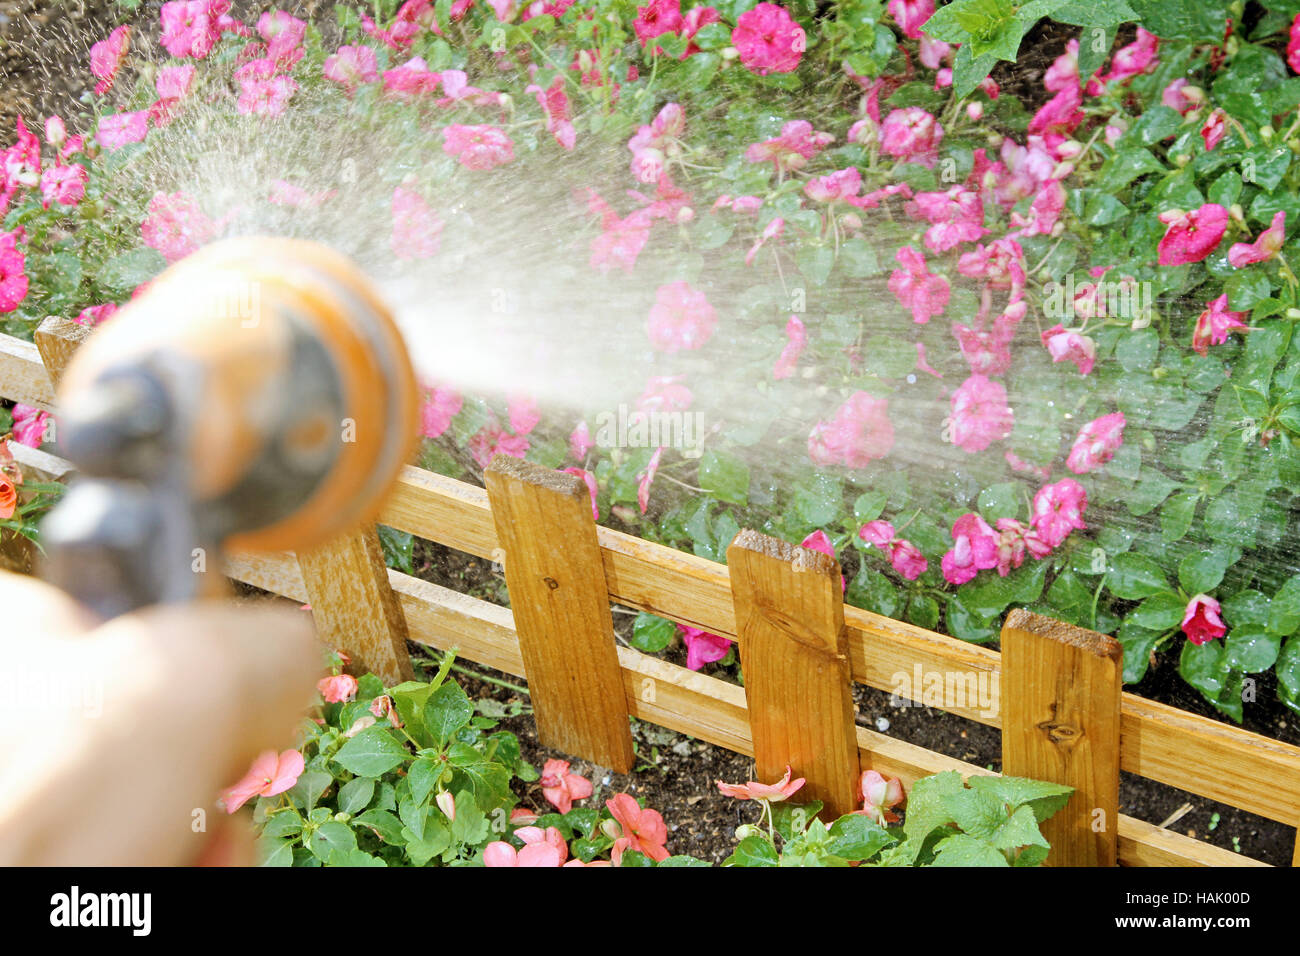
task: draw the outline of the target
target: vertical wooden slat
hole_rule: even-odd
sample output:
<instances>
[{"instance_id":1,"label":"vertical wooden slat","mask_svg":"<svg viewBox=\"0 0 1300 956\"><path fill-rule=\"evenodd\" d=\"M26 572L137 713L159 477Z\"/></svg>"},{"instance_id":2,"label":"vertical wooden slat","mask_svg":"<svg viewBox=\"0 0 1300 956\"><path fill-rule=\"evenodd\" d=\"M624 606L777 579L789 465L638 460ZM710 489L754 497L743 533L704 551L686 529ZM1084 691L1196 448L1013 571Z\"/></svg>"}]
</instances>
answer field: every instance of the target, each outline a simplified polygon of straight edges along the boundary
<instances>
[{"instance_id":1,"label":"vertical wooden slat","mask_svg":"<svg viewBox=\"0 0 1300 956\"><path fill-rule=\"evenodd\" d=\"M505 556L505 573L540 739L546 745L623 773L631 770L633 757L629 720L614 636L606 581L587 487L578 477L498 454L484 472L495 527Z\"/></svg>"},{"instance_id":2,"label":"vertical wooden slat","mask_svg":"<svg viewBox=\"0 0 1300 956\"><path fill-rule=\"evenodd\" d=\"M1293 851L1292 866L1295 867L1300 867L1300 832L1298 832Z\"/></svg>"},{"instance_id":3,"label":"vertical wooden slat","mask_svg":"<svg viewBox=\"0 0 1300 956\"><path fill-rule=\"evenodd\" d=\"M57 388L64 370L76 348L91 333L91 328L71 320L50 316L41 322L34 334L34 340L52 384Z\"/></svg>"},{"instance_id":4,"label":"vertical wooden slat","mask_svg":"<svg viewBox=\"0 0 1300 956\"><path fill-rule=\"evenodd\" d=\"M1003 774L1067 784L1076 790L1066 807L1045 823L1041 829L1052 848L1047 863L1056 866L1113 866L1117 863L1120 709L1122 682L1122 647L1110 637L1017 609L1007 615L1002 633Z\"/></svg>"},{"instance_id":5,"label":"vertical wooden slat","mask_svg":"<svg viewBox=\"0 0 1300 956\"><path fill-rule=\"evenodd\" d=\"M376 527L369 525L337 539L318 549L298 554L298 561L320 639L333 648L345 651L352 659L350 670L357 674L372 672L391 685L413 678L413 672L406 646L407 625L399 603L391 588Z\"/></svg>"},{"instance_id":6,"label":"vertical wooden slat","mask_svg":"<svg viewBox=\"0 0 1300 956\"><path fill-rule=\"evenodd\" d=\"M751 531L741 531L728 548L728 561L758 781L769 784L781 778L787 765L807 781L800 796L823 801L827 820L854 810L859 800L860 773L839 566L833 558Z\"/></svg>"}]
</instances>

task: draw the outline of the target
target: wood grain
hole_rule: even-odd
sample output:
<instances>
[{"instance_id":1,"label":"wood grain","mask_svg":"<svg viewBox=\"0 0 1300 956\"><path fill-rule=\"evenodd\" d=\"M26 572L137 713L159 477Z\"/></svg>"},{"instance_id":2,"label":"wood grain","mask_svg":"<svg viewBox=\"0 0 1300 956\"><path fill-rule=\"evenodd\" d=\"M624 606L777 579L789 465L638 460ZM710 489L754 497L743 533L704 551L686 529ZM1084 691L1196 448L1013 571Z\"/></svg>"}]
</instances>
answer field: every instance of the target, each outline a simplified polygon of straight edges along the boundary
<instances>
[{"instance_id":1,"label":"wood grain","mask_svg":"<svg viewBox=\"0 0 1300 956\"><path fill-rule=\"evenodd\" d=\"M1057 866L1114 866L1117 861L1117 839L1122 649L1112 638L1021 610L1009 612L1001 633L1005 709L1002 738L1003 770L1005 774L1069 785L1075 790L1066 807L1041 826L1052 848L1048 863Z\"/></svg>"},{"instance_id":2,"label":"wood grain","mask_svg":"<svg viewBox=\"0 0 1300 956\"><path fill-rule=\"evenodd\" d=\"M56 390L66 367L77 347L92 331L91 327L83 325L74 321L53 316L49 316L42 321L34 333L35 344L53 386Z\"/></svg>"},{"instance_id":3,"label":"wood grain","mask_svg":"<svg viewBox=\"0 0 1300 956\"><path fill-rule=\"evenodd\" d=\"M578 477L498 454L484 472L497 534L504 550L506 578L541 742L625 774L633 768L633 750L603 569L587 487Z\"/></svg>"}]
</instances>

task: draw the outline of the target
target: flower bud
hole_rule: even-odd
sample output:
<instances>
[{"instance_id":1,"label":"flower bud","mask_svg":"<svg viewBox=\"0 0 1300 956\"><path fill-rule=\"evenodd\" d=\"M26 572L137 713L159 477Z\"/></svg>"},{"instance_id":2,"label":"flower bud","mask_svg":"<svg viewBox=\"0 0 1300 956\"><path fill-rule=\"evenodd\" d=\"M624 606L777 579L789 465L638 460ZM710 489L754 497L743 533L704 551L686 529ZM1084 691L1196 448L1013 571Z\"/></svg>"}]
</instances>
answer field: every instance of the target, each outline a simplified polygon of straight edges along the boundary
<instances>
[{"instance_id":1,"label":"flower bud","mask_svg":"<svg viewBox=\"0 0 1300 956\"><path fill-rule=\"evenodd\" d=\"M1293 320L1300 319L1300 309L1294 308L1289 308L1286 312L1286 317Z\"/></svg>"},{"instance_id":2,"label":"flower bud","mask_svg":"<svg viewBox=\"0 0 1300 956\"><path fill-rule=\"evenodd\" d=\"M688 206L684 206L677 211L676 220L679 224L685 224L693 220L695 214L693 208Z\"/></svg>"},{"instance_id":3,"label":"flower bud","mask_svg":"<svg viewBox=\"0 0 1300 956\"><path fill-rule=\"evenodd\" d=\"M760 828L751 824L744 824L737 827L735 833L736 839L742 841L752 836L759 836L762 832Z\"/></svg>"},{"instance_id":4,"label":"flower bud","mask_svg":"<svg viewBox=\"0 0 1300 956\"><path fill-rule=\"evenodd\" d=\"M1259 133L1262 139L1266 141L1271 141L1277 133L1271 125L1265 124L1259 128Z\"/></svg>"},{"instance_id":5,"label":"flower bud","mask_svg":"<svg viewBox=\"0 0 1300 956\"><path fill-rule=\"evenodd\" d=\"M340 811L334 815L333 819L337 822L342 823L348 823L352 816L348 813Z\"/></svg>"},{"instance_id":6,"label":"flower bud","mask_svg":"<svg viewBox=\"0 0 1300 956\"><path fill-rule=\"evenodd\" d=\"M978 121L984 114L984 105L978 101L967 104L966 111L968 118L972 121Z\"/></svg>"},{"instance_id":7,"label":"flower bud","mask_svg":"<svg viewBox=\"0 0 1300 956\"><path fill-rule=\"evenodd\" d=\"M621 828L616 820L610 819L603 821L600 827L601 831L611 840L618 840L621 836Z\"/></svg>"},{"instance_id":8,"label":"flower bud","mask_svg":"<svg viewBox=\"0 0 1300 956\"><path fill-rule=\"evenodd\" d=\"M1242 206L1238 203L1233 203L1229 208L1230 217L1239 222L1244 223L1244 212Z\"/></svg>"},{"instance_id":9,"label":"flower bud","mask_svg":"<svg viewBox=\"0 0 1300 956\"><path fill-rule=\"evenodd\" d=\"M720 51L722 59L725 61L735 60L739 55L739 51L733 46L729 46Z\"/></svg>"},{"instance_id":10,"label":"flower bud","mask_svg":"<svg viewBox=\"0 0 1300 956\"><path fill-rule=\"evenodd\" d=\"M1081 154L1083 150L1083 144L1076 140L1070 139L1062 142L1057 149L1057 155L1063 160L1067 160L1075 158Z\"/></svg>"},{"instance_id":11,"label":"flower bud","mask_svg":"<svg viewBox=\"0 0 1300 956\"><path fill-rule=\"evenodd\" d=\"M1163 380L1168 374L1168 370L1162 367L1155 367L1151 372L1153 379L1158 380L1156 381Z\"/></svg>"},{"instance_id":12,"label":"flower bud","mask_svg":"<svg viewBox=\"0 0 1300 956\"><path fill-rule=\"evenodd\" d=\"M63 120L58 115L50 115L45 122L45 137L48 143L56 149L60 147L66 142L67 136L66 127Z\"/></svg>"},{"instance_id":13,"label":"flower bud","mask_svg":"<svg viewBox=\"0 0 1300 956\"><path fill-rule=\"evenodd\" d=\"M438 806L449 820L454 820L456 811L454 796L448 791L442 791L437 795L435 799Z\"/></svg>"},{"instance_id":14,"label":"flower bud","mask_svg":"<svg viewBox=\"0 0 1300 956\"><path fill-rule=\"evenodd\" d=\"M1190 155L1186 153L1179 153L1174 158L1174 164L1180 168L1185 167L1191 159Z\"/></svg>"}]
</instances>

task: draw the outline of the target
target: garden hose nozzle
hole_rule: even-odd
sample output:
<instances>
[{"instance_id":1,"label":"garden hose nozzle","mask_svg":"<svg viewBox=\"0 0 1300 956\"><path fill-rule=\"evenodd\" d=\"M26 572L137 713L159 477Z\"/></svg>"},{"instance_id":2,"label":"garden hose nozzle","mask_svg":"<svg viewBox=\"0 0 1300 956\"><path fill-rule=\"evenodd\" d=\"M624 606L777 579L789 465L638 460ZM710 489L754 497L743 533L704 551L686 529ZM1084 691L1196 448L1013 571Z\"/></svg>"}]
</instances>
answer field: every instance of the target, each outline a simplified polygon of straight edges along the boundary
<instances>
[{"instance_id":1,"label":"garden hose nozzle","mask_svg":"<svg viewBox=\"0 0 1300 956\"><path fill-rule=\"evenodd\" d=\"M309 549L374 517L417 440L417 389L409 357L390 314L359 269L348 258L313 242L275 238L247 238L219 241L171 267L81 345L62 377L57 396L58 444L79 473L42 527L48 579L106 618L146 605L188 600L211 592L220 575L220 552Z\"/></svg>"}]
</instances>

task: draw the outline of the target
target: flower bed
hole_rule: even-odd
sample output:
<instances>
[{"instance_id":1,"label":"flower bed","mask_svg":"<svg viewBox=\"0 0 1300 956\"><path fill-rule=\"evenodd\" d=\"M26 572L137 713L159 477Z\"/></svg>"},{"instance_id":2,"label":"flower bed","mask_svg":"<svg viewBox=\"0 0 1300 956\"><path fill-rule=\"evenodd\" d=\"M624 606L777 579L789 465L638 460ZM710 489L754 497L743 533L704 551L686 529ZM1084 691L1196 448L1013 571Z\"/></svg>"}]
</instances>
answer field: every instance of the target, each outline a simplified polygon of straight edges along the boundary
<instances>
[{"instance_id":1,"label":"flower bed","mask_svg":"<svg viewBox=\"0 0 1300 956\"><path fill-rule=\"evenodd\" d=\"M520 236L485 246L476 230L532 201L556 214L566 255L546 266L570 284L523 300L524 311L553 314L574 296L607 303L627 350L632 414L706 412L705 437L686 450L664 442L602 440L602 406L578 409L430 381L425 416L428 466L470 477L497 451L579 471L592 490L594 512L645 537L716 559L744 525L836 553L849 571L848 602L977 643L995 639L1000 615L1014 603L1113 635L1125 646L1125 679L1140 681L1152 654L1175 654L1183 677L1220 711L1240 721L1261 673L1275 672L1279 698L1294 710L1300 697L1300 583L1286 535L1299 482L1290 250L1300 57L1286 5L1125 2L1029 5L924 2L759 5L410 3L360 16L340 7L341 44L326 47L317 28L279 12L243 24L218 2L164 5L162 42L169 59L139 66L129 29L114 30L91 54L101 98L86 116L23 126L6 154L0 300L8 331L25 336L47 313L103 322L160 268L222 233L263 229L331 237L390 277L459 274ZM1000 91L989 73L1044 12L1079 31L1027 105ZM684 631L693 664L730 661L726 638ZM647 616L636 629L637 646L652 651L677 638L668 622ZM322 124L350 150L335 164L308 164ZM486 196L484 213L465 214L465 196ZM358 216L383 224L377 236L349 225Z\"/></svg>"}]
</instances>

